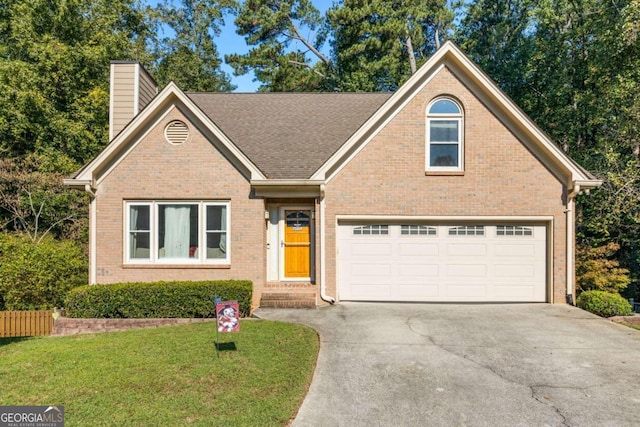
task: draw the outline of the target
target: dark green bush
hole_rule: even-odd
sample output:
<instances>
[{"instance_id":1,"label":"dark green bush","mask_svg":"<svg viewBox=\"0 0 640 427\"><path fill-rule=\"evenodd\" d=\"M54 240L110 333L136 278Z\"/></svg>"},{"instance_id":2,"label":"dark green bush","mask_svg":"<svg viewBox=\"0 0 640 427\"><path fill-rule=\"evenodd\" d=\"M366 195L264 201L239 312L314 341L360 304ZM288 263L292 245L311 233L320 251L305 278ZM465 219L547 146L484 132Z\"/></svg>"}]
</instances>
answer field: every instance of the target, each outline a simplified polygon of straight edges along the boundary
<instances>
[{"instance_id":1,"label":"dark green bush","mask_svg":"<svg viewBox=\"0 0 640 427\"><path fill-rule=\"evenodd\" d=\"M0 237L0 304L6 310L22 310L49 309L62 306L66 294L70 289L88 283L88 269L86 257L78 244L72 241L60 241L47 237L36 243L23 235L2 233Z\"/></svg>"},{"instance_id":2,"label":"dark green bush","mask_svg":"<svg viewBox=\"0 0 640 427\"><path fill-rule=\"evenodd\" d=\"M252 281L228 280L226 281L181 282L126 283L103 285L84 286L73 289L68 293L64 306L69 317L84 318L215 318L215 294L224 301L237 299L242 317L248 316L251 308Z\"/></svg>"},{"instance_id":3,"label":"dark green bush","mask_svg":"<svg viewBox=\"0 0 640 427\"><path fill-rule=\"evenodd\" d=\"M595 290L590 290L581 293L577 300L577 305L578 307L595 314L603 317L622 316L632 315L632 308L628 301L620 295L618 294Z\"/></svg>"}]
</instances>

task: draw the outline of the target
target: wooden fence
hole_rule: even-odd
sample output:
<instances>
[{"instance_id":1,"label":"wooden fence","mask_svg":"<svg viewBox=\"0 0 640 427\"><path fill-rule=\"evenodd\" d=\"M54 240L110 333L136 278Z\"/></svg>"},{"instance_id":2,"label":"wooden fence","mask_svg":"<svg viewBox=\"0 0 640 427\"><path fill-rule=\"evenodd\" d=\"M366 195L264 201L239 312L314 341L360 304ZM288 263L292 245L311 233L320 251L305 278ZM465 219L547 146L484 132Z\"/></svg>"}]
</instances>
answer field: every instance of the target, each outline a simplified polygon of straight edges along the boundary
<instances>
[{"instance_id":1,"label":"wooden fence","mask_svg":"<svg viewBox=\"0 0 640 427\"><path fill-rule=\"evenodd\" d=\"M53 328L54 319L53 318L53 311L0 311L0 337L20 337L33 336L50 335Z\"/></svg>"}]
</instances>

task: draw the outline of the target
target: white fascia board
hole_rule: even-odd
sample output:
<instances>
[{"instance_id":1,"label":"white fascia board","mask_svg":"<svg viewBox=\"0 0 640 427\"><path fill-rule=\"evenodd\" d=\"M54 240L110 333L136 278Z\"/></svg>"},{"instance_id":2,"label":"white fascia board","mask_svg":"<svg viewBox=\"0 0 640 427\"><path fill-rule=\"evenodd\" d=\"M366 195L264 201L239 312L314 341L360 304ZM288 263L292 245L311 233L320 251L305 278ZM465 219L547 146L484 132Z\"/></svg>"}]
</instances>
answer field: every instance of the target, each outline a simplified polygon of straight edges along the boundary
<instances>
[{"instance_id":1,"label":"white fascia board","mask_svg":"<svg viewBox=\"0 0 640 427\"><path fill-rule=\"evenodd\" d=\"M174 82L170 82L150 103L143 112L134 118L101 153L92 160L79 174L75 179L81 181L94 181L94 171L118 154L122 147L136 131L157 114L160 109L172 101L178 100L199 120L206 125L212 133L251 173L251 179L259 180L267 178L260 171L206 115L180 90Z\"/></svg>"}]
</instances>

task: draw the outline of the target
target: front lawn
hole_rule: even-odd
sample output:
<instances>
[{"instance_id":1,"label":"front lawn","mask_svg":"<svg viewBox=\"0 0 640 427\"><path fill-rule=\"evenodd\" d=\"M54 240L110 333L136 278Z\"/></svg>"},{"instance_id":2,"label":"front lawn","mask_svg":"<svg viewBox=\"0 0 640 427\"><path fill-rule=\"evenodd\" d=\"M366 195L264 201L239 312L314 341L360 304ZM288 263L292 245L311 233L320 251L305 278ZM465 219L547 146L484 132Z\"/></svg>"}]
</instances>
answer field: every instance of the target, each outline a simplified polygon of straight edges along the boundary
<instances>
[{"instance_id":1,"label":"front lawn","mask_svg":"<svg viewBox=\"0 0 640 427\"><path fill-rule=\"evenodd\" d=\"M22 339L0 339L0 405L63 405L65 413L65 426L175 426L179 425L210 426L286 426L304 398L311 380L319 347L318 336L310 328L290 324L249 319L241 321L241 332L220 334L222 349L218 357L215 346L215 322L102 334Z\"/></svg>"}]
</instances>

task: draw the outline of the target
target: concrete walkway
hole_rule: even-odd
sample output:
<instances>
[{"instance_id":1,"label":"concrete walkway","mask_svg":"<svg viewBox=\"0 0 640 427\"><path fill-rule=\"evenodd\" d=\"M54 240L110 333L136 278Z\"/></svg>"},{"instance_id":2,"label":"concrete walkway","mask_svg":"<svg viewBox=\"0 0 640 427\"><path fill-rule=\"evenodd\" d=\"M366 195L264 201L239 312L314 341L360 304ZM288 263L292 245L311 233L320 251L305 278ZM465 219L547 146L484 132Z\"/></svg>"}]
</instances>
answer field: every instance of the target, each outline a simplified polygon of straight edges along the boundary
<instances>
[{"instance_id":1,"label":"concrete walkway","mask_svg":"<svg viewBox=\"0 0 640 427\"><path fill-rule=\"evenodd\" d=\"M640 425L640 332L611 322L567 305L531 304L407 304L343 303L335 306L312 309L258 309L256 315L261 318L306 324L319 332L321 343L318 364L310 390L292 426L636 426Z\"/></svg>"}]
</instances>

